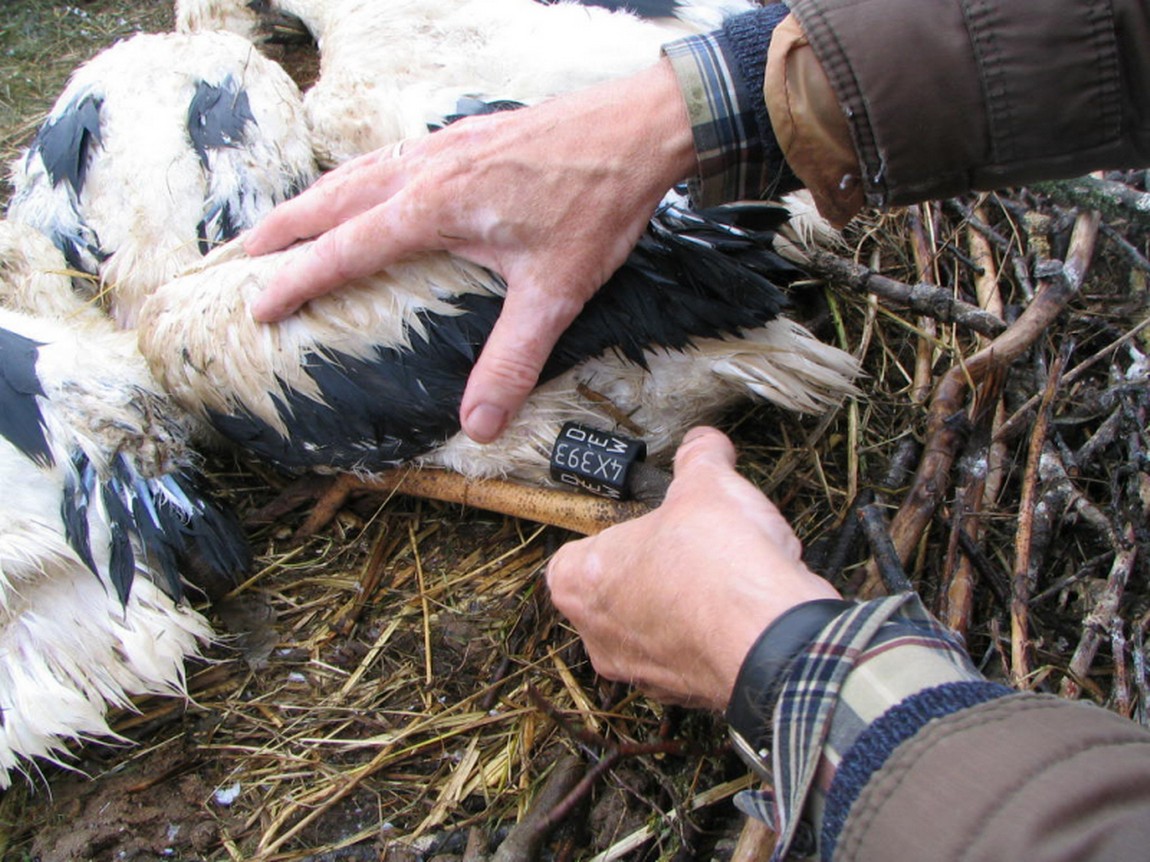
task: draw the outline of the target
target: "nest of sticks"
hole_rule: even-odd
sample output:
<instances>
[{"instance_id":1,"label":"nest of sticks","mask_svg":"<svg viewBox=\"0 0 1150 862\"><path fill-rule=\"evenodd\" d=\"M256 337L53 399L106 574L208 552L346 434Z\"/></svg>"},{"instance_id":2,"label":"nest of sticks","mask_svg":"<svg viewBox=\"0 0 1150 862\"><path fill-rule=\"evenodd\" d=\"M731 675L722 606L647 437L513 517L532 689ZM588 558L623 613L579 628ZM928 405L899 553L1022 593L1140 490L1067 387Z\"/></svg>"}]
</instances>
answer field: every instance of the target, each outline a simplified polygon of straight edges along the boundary
<instances>
[{"instance_id":1,"label":"nest of sticks","mask_svg":"<svg viewBox=\"0 0 1150 862\"><path fill-rule=\"evenodd\" d=\"M306 508L250 528L259 559L248 580L208 614L228 636L188 672L190 701L145 698L117 717L115 728L136 745L83 749L75 765L90 777L64 792L71 775L51 769L0 796L0 851L64 859L60 835L83 828L86 796L121 796L136 807L160 795L187 803L152 819L188 827L168 840L175 856L218 859L630 858L756 858L770 841L745 827L728 800L752 781L728 747L722 722L712 715L662 707L595 676L575 634L551 609L541 577L548 557L569 533L504 516L398 495L353 497L330 526L302 540L295 535ZM778 503L806 544L808 563L849 595L913 588L965 641L982 671L1015 687L1087 699L1147 724L1146 630L1150 615L1150 334L1150 171L1133 171L863 215L849 227L841 248L815 253L794 315L865 362L862 396L821 417L803 418L748 404L721 423L737 443L742 471ZM287 483L259 466L224 454L212 456L219 491L245 515L263 511ZM35 127L27 113L3 131L12 146Z\"/></svg>"}]
</instances>

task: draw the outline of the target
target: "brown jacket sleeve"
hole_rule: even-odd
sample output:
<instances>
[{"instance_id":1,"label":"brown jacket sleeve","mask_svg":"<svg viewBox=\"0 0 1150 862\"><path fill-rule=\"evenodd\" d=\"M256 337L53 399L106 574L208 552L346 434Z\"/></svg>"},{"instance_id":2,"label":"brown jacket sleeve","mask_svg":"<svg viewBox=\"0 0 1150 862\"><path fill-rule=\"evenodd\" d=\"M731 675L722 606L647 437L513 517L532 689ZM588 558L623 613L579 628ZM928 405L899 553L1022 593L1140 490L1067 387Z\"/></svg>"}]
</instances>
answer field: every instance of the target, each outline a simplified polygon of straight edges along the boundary
<instances>
[{"instance_id":1,"label":"brown jacket sleeve","mask_svg":"<svg viewBox=\"0 0 1150 862\"><path fill-rule=\"evenodd\" d=\"M1072 862L1136 862L1150 858L1150 734L1133 723L1097 707L1050 697L1019 695L994 700L935 721L895 749L882 768L874 773L852 805L834 851L835 862L890 862L894 860Z\"/></svg>"},{"instance_id":2,"label":"brown jacket sleeve","mask_svg":"<svg viewBox=\"0 0 1150 862\"><path fill-rule=\"evenodd\" d=\"M1004 0L791 0L792 20L781 25L769 49L765 94L773 126L790 166L811 190L823 213L839 224L860 206L900 204L1038 180L1081 175L1095 169L1150 166L1150 4L1142 0L1046 0L1041 4ZM839 110L826 110L831 97Z\"/></svg>"}]
</instances>

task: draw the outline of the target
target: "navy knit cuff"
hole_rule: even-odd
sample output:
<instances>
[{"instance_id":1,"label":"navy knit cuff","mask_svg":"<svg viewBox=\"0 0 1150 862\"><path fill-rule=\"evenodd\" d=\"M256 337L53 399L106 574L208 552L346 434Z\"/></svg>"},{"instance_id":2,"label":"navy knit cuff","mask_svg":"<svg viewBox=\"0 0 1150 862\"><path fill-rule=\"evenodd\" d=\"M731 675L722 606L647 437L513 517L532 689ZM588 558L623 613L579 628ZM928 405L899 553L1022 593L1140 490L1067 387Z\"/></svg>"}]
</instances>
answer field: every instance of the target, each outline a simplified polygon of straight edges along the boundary
<instances>
[{"instance_id":1,"label":"navy knit cuff","mask_svg":"<svg viewBox=\"0 0 1150 862\"><path fill-rule=\"evenodd\" d=\"M749 95L749 103L753 105L757 131L772 184L771 193L776 194L794 190L800 187L801 183L786 163L772 127L763 92L767 55L774 29L789 13L788 6L779 2L725 19L717 39L726 56L733 60L731 71L736 78L736 85Z\"/></svg>"},{"instance_id":2,"label":"navy knit cuff","mask_svg":"<svg viewBox=\"0 0 1150 862\"><path fill-rule=\"evenodd\" d=\"M868 727L849 750L838 767L829 793L826 798L821 834L820 851L822 860L832 859L839 834L855 801L873 774L882 767L893 752L901 743L911 738L930 721L1014 693L1009 687L996 683L979 681L950 683L924 690L891 708Z\"/></svg>"}]
</instances>

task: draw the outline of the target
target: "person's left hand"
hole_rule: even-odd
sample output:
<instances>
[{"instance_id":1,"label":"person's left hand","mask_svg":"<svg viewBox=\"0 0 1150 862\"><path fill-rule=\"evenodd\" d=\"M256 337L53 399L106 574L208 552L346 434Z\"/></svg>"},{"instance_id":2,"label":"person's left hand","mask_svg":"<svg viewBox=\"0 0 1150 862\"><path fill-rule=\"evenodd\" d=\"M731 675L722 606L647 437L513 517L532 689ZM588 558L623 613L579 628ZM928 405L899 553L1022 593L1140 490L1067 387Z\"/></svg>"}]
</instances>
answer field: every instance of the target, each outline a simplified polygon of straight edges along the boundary
<instances>
[{"instance_id":1,"label":"person's left hand","mask_svg":"<svg viewBox=\"0 0 1150 862\"><path fill-rule=\"evenodd\" d=\"M636 75L549 101L534 107L464 120L430 136L407 142L398 158L388 149L365 155L334 170L296 198L280 205L246 236L244 247L251 254L268 253L305 238L319 237L304 258L278 276L251 309L257 319L271 322L287 316L309 299L424 251L447 250L500 273L508 284L504 308L470 376L461 407L462 430L480 443L494 440L531 391L556 341L587 301L626 259L666 190L697 169L690 125L669 60Z\"/></svg>"}]
</instances>

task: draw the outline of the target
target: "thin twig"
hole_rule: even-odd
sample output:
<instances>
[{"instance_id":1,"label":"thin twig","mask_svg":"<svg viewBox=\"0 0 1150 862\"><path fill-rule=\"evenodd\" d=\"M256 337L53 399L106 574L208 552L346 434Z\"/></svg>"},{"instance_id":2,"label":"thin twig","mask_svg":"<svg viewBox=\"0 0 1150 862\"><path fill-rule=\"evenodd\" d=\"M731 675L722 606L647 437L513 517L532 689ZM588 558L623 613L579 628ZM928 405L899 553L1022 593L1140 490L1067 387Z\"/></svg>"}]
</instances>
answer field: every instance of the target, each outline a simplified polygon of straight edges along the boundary
<instances>
[{"instance_id":1,"label":"thin twig","mask_svg":"<svg viewBox=\"0 0 1150 862\"><path fill-rule=\"evenodd\" d=\"M913 591L913 586L907 576L889 535L886 519L881 509L873 503L859 508L857 512L861 524L870 546L886 591L890 594Z\"/></svg>"},{"instance_id":2,"label":"thin twig","mask_svg":"<svg viewBox=\"0 0 1150 862\"><path fill-rule=\"evenodd\" d=\"M1065 362L1064 354L1060 352L1050 369L1037 419L1032 430L1024 474L1015 541L1015 558L1011 581L1012 684L1020 688L1024 686L1030 673L1029 599L1031 592L1031 544L1035 506L1038 490L1040 459L1046 445L1051 408Z\"/></svg>"},{"instance_id":3,"label":"thin twig","mask_svg":"<svg viewBox=\"0 0 1150 862\"><path fill-rule=\"evenodd\" d=\"M1060 693L1065 698L1077 698L1081 691L1081 685L1076 681L1086 679L1095 656L1104 636L1108 635L1114 623L1125 588L1136 558L1137 547L1134 541L1134 527L1128 523L1116 537L1117 545L1115 558L1108 576L1105 589L1083 623L1080 639L1068 667L1068 675L1062 682Z\"/></svg>"},{"instance_id":4,"label":"thin twig","mask_svg":"<svg viewBox=\"0 0 1150 862\"><path fill-rule=\"evenodd\" d=\"M914 371L910 397L914 404L923 404L928 401L933 382L933 368L937 335L937 325L931 317L921 314L917 324L922 333L916 340L916 350ZM929 280L936 285L939 281L935 265L935 255L930 246L926 233L923 208L919 205L909 207L907 215L916 274L919 284Z\"/></svg>"},{"instance_id":5,"label":"thin twig","mask_svg":"<svg viewBox=\"0 0 1150 862\"><path fill-rule=\"evenodd\" d=\"M555 816L556 809L581 782L582 760L574 755L565 755L555 764L527 813L510 831L491 858L493 862L531 862L538 859L544 842L552 830L566 815Z\"/></svg>"},{"instance_id":6,"label":"thin twig","mask_svg":"<svg viewBox=\"0 0 1150 862\"><path fill-rule=\"evenodd\" d=\"M1150 261L1140 252L1138 248L1123 237L1118 231L1104 221L1099 227L1105 237L1114 243L1130 262L1132 266L1146 273L1150 273Z\"/></svg>"}]
</instances>

